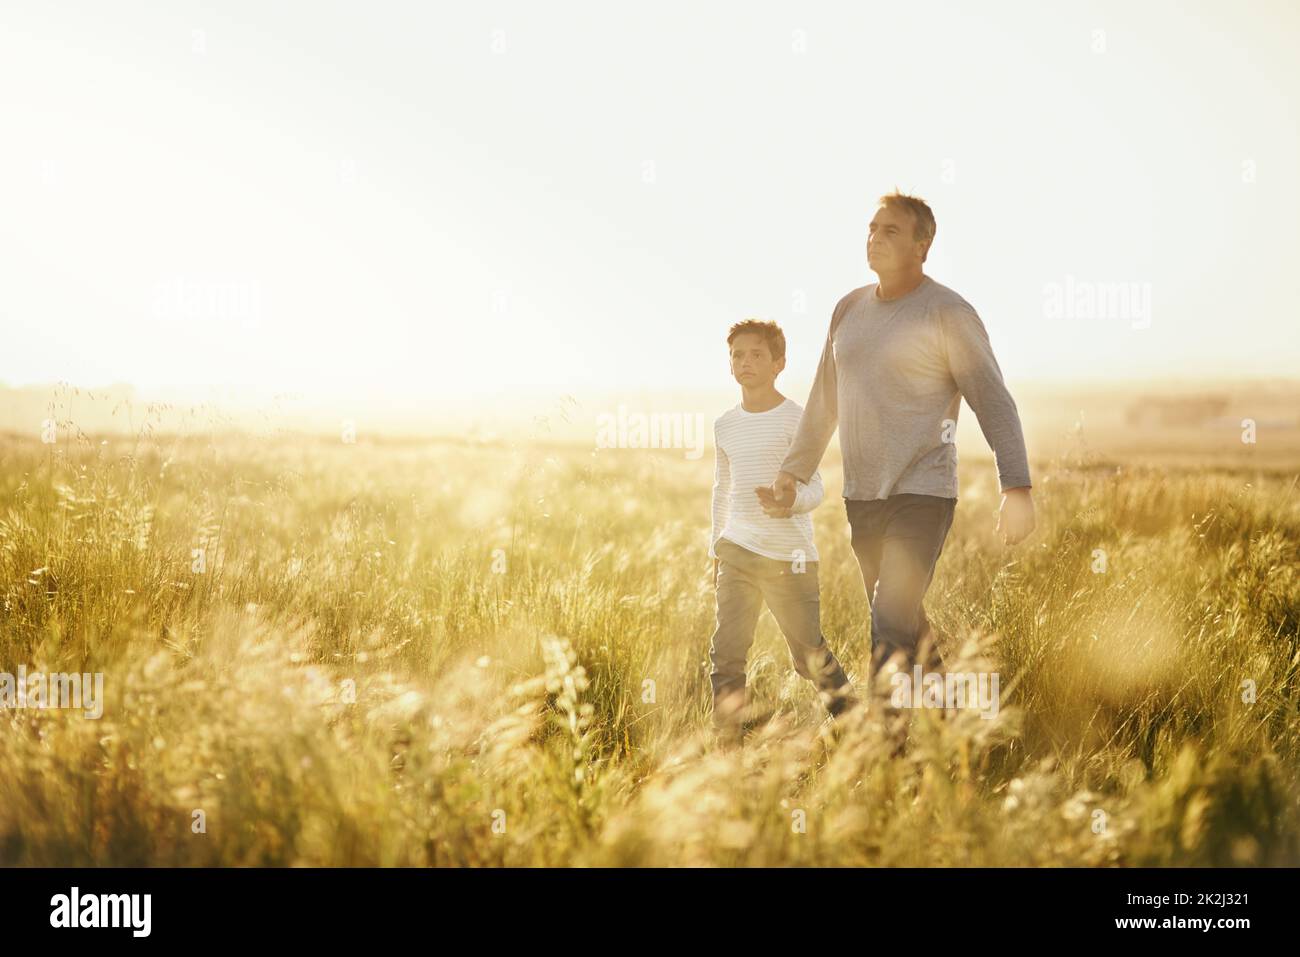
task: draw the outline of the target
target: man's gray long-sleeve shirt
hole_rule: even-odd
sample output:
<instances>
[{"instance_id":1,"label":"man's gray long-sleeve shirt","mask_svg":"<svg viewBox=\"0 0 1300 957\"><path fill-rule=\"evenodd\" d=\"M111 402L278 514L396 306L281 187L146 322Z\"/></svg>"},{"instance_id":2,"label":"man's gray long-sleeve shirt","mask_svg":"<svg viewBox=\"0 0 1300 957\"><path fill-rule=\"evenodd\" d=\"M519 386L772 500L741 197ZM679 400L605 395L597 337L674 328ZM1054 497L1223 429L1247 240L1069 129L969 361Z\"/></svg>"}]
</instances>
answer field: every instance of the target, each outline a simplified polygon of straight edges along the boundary
<instances>
[{"instance_id":1,"label":"man's gray long-sleeve shirt","mask_svg":"<svg viewBox=\"0 0 1300 957\"><path fill-rule=\"evenodd\" d=\"M818 467L838 423L843 460L845 499L875 500L906 492L954 498L958 495L955 426L964 395L995 455L1001 489L1031 486L1025 443L1016 405L1006 387L981 318L959 294L926 276L918 287L903 297L886 301L876 299L876 283L852 291L837 303L812 390L782 469L805 482Z\"/></svg>"}]
</instances>

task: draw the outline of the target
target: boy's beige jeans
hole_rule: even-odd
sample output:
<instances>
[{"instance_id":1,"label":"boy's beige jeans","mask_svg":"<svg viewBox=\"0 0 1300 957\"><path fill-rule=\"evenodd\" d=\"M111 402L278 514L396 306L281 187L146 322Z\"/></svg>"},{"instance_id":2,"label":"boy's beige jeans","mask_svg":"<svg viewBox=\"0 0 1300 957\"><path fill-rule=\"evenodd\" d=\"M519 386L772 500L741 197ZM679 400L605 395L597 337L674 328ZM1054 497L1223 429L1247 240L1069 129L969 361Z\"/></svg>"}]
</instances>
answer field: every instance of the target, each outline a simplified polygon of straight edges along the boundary
<instances>
[{"instance_id":1,"label":"boy's beige jeans","mask_svg":"<svg viewBox=\"0 0 1300 957\"><path fill-rule=\"evenodd\" d=\"M815 684L831 714L838 714L849 702L847 676L821 634L817 562L805 562L800 566L759 555L724 538L719 540L714 549L719 561L716 592L717 624L710 646L714 722L721 726L734 722L745 703L746 661L762 607L765 601L785 636L797 673Z\"/></svg>"}]
</instances>

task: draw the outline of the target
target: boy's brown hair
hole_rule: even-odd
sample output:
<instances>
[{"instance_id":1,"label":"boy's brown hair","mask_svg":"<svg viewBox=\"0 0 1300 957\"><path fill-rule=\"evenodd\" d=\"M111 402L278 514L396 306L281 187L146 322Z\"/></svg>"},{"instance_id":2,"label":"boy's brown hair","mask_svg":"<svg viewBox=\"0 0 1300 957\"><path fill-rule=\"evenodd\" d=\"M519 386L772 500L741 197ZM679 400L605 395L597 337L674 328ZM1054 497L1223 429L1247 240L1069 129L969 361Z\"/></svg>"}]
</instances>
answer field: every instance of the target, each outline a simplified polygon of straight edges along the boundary
<instances>
[{"instance_id":1,"label":"boy's brown hair","mask_svg":"<svg viewBox=\"0 0 1300 957\"><path fill-rule=\"evenodd\" d=\"M747 319L733 325L730 329L727 338L727 342L730 347L739 334L755 333L761 336L767 344L773 361L785 357L786 345L784 334L779 325L773 321L763 321L752 319Z\"/></svg>"}]
</instances>

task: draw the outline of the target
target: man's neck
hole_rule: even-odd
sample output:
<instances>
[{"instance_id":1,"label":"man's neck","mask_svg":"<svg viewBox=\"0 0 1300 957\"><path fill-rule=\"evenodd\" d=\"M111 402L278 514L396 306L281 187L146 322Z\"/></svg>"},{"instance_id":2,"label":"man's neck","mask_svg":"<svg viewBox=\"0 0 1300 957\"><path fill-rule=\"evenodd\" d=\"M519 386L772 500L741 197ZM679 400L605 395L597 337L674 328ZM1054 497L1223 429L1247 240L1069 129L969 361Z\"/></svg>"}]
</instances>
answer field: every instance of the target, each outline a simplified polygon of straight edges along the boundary
<instances>
[{"instance_id":1,"label":"man's neck","mask_svg":"<svg viewBox=\"0 0 1300 957\"><path fill-rule=\"evenodd\" d=\"M898 274L878 274L878 281L875 294L877 299L885 301L901 298L916 289L925 279L924 271L918 270Z\"/></svg>"},{"instance_id":2,"label":"man's neck","mask_svg":"<svg viewBox=\"0 0 1300 957\"><path fill-rule=\"evenodd\" d=\"M742 407L746 412L757 413L769 411L780 405L785 401L785 397L771 385L759 388L750 388L742 386Z\"/></svg>"}]
</instances>

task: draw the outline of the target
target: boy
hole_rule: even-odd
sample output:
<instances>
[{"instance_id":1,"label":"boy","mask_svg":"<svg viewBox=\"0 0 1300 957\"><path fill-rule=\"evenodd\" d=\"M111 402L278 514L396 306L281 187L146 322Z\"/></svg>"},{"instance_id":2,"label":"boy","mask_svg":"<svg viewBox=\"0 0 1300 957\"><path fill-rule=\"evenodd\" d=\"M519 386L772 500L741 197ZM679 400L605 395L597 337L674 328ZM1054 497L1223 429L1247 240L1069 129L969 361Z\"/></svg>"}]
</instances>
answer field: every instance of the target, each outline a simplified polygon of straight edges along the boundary
<instances>
[{"instance_id":1,"label":"boy","mask_svg":"<svg viewBox=\"0 0 1300 957\"><path fill-rule=\"evenodd\" d=\"M793 506L781 509L766 484L777 474L801 419L802 407L775 390L775 378L785 368L785 338L777 323L748 320L732 325L728 335L731 373L742 389L742 402L715 420L715 476L709 556L714 559L714 579L717 601L717 625L710 646L714 725L719 731L735 733L745 708L746 658L764 600L782 629L798 674L814 682L829 713L839 715L853 700L846 675L821 634L819 615L818 557L814 542L810 512L822 501L824 491L819 471L806 484L800 483Z\"/></svg>"}]
</instances>

